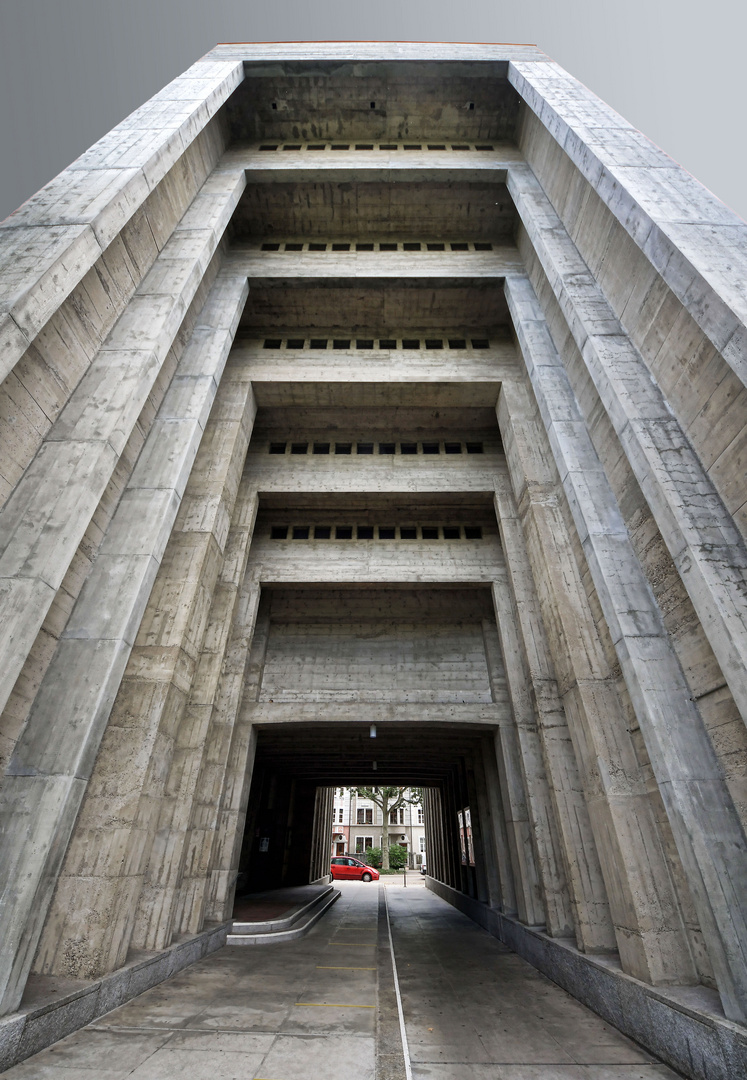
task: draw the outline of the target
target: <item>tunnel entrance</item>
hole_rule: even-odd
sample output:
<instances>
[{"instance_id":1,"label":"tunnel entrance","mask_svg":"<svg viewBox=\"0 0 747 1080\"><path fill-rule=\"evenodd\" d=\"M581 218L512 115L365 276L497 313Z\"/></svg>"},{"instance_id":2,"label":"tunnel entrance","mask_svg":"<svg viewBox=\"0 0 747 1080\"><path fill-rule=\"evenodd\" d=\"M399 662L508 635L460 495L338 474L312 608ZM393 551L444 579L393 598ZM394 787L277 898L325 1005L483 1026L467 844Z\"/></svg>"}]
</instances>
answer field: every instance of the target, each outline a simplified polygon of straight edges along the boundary
<instances>
[{"instance_id":1,"label":"tunnel entrance","mask_svg":"<svg viewBox=\"0 0 747 1080\"><path fill-rule=\"evenodd\" d=\"M433 724L424 719L411 723L370 721L362 704L360 721L351 723L291 724L259 729L237 884L237 904L246 894L320 881L329 874L331 855L350 855L365 860L367 849L379 845L382 831L386 827L392 844L407 843L405 809L390 815L386 823L375 806L359 812L362 819L358 833L370 832L370 843L350 841L356 823L346 811L344 823L336 819L335 791L390 786L423 790L417 814L425 829L428 872L475 899L490 899L484 846L494 847L494 839L483 834L494 826L487 795L487 775L497 769L494 745L496 730L492 724ZM413 857L409 867L416 870L420 863Z\"/></svg>"}]
</instances>

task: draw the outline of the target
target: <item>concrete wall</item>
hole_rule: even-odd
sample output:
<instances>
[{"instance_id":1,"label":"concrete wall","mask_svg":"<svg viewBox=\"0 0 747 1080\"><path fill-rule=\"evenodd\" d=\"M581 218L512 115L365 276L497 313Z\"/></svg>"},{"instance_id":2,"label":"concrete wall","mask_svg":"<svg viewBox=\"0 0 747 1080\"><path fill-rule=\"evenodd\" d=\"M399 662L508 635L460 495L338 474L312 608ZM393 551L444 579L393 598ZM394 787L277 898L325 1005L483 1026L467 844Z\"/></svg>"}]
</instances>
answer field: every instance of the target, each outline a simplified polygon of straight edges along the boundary
<instances>
[{"instance_id":1,"label":"concrete wall","mask_svg":"<svg viewBox=\"0 0 747 1080\"><path fill-rule=\"evenodd\" d=\"M0 227L0 753L2 757L0 967L4 1011L17 1010L29 975L98 979L125 966L130 949L160 950L229 918L247 822L274 808L267 777L279 776L309 827L302 835L304 875L323 876L332 785L387 779L426 786L429 870L443 883L489 909L618 964L625 975L649 987L705 987L736 1024L747 1015L747 735L747 562L744 470L747 228L621 118L532 46L312 45L220 46L97 144ZM475 860L463 862L454 822L470 807ZM386 733L373 754L364 734L372 722Z\"/></svg>"}]
</instances>

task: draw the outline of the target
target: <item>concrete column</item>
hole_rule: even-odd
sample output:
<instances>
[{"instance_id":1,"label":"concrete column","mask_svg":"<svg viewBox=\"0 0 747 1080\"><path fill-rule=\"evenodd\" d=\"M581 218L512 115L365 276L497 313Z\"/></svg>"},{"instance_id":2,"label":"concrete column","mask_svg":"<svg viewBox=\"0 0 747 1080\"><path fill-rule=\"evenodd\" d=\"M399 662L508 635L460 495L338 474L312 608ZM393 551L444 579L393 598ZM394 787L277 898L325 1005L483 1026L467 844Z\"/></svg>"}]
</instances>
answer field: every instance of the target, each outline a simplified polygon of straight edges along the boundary
<instances>
[{"instance_id":1,"label":"concrete column","mask_svg":"<svg viewBox=\"0 0 747 1080\"><path fill-rule=\"evenodd\" d=\"M119 685L192 467L247 293L247 283L221 271L210 292L124 492L44 678L5 778L0 803L3 843L0 853L0 880L4 893L0 907L0 969L3 973L2 1010L12 1012L20 1000L68 844ZM81 974L77 949L70 949L70 974ZM83 926L75 939L87 936Z\"/></svg>"},{"instance_id":2,"label":"concrete column","mask_svg":"<svg viewBox=\"0 0 747 1080\"><path fill-rule=\"evenodd\" d=\"M503 814L506 825L519 918L529 925L544 925L546 918L537 860L536 839L527 805L528 799L517 736L515 719L512 713L511 722L502 724L495 736L495 750L499 779L499 790L503 805ZM504 678L503 660L495 628L483 625L483 634L491 688L495 698L498 682Z\"/></svg>"},{"instance_id":3,"label":"concrete column","mask_svg":"<svg viewBox=\"0 0 747 1080\"><path fill-rule=\"evenodd\" d=\"M498 406L498 417L529 559L551 645L563 704L584 787L623 970L649 983L695 983L698 979L650 797L637 758L615 680L576 559L571 533L564 514L546 434L525 385L517 380L503 383Z\"/></svg>"},{"instance_id":4,"label":"concrete column","mask_svg":"<svg viewBox=\"0 0 747 1080\"><path fill-rule=\"evenodd\" d=\"M549 815L556 825L577 945L584 952L614 951L616 945L604 883L581 781L564 711L558 692L556 679L508 474L504 470L497 479L495 505L507 570L506 588L499 590L494 586L498 626L515 716L524 718L524 726L532 740L533 755L542 753L550 802Z\"/></svg>"},{"instance_id":5,"label":"concrete column","mask_svg":"<svg viewBox=\"0 0 747 1080\"><path fill-rule=\"evenodd\" d=\"M727 1015L734 1020L747 1016L747 841L704 725L663 623L661 613L634 551L611 488L597 456L561 360L554 347L535 294L526 277L507 281L506 294L518 339L582 546L660 789L697 910Z\"/></svg>"},{"instance_id":6,"label":"concrete column","mask_svg":"<svg viewBox=\"0 0 747 1080\"><path fill-rule=\"evenodd\" d=\"M496 824L493 819L492 803L488 793L485 773L484 758L488 755L494 753L493 741L485 738L481 743L481 754L475 757L473 761L475 790L478 803L481 837L489 906L502 909L503 894L500 867L501 859L498 850Z\"/></svg>"},{"instance_id":7,"label":"concrete column","mask_svg":"<svg viewBox=\"0 0 747 1080\"><path fill-rule=\"evenodd\" d=\"M225 657L240 599L239 590L244 574L258 502L257 493L250 481L244 480L238 495L224 553L223 565L214 590L201 652L186 709L176 732L172 761L161 804L158 823L145 874L132 939L133 948L164 949L171 941L177 916L177 901L185 863L186 844L196 809L197 788L209 746L215 737L212 727L214 717L219 725L217 696Z\"/></svg>"},{"instance_id":8,"label":"concrete column","mask_svg":"<svg viewBox=\"0 0 747 1080\"><path fill-rule=\"evenodd\" d=\"M260 596L256 617L256 623L244 677L244 693L231 734L231 740L224 772L212 852L210 858L210 875L205 904L205 919L213 921L222 921L230 916L235 881L238 871L255 757L257 733L251 722L249 705L256 702L259 694L270 627L270 595Z\"/></svg>"},{"instance_id":9,"label":"concrete column","mask_svg":"<svg viewBox=\"0 0 747 1080\"><path fill-rule=\"evenodd\" d=\"M573 933L573 921L564 866L537 729L536 717L529 698L527 674L518 640L514 616L505 580L493 581L492 590L498 630L485 624L486 651L489 657L498 654L502 656L511 703L512 723L501 725L500 733L502 741L512 740L512 753L521 771L521 784L524 792L528 826L532 840L538 884L542 897L544 917L534 922L545 923L550 936L567 937Z\"/></svg>"},{"instance_id":10,"label":"concrete column","mask_svg":"<svg viewBox=\"0 0 747 1080\"><path fill-rule=\"evenodd\" d=\"M229 364L224 372L172 532L163 557L112 712L61 874L41 944L38 967L41 972L95 976L116 968L124 961L130 942L144 873L157 827L179 727L183 717L204 638L211 597L222 562L228 530L256 408L251 385L242 367Z\"/></svg>"},{"instance_id":11,"label":"concrete column","mask_svg":"<svg viewBox=\"0 0 747 1080\"><path fill-rule=\"evenodd\" d=\"M207 897L207 889L220 837L218 826L221 809L221 797L227 772L234 728L243 698L246 673L260 598L260 587L255 575L245 575L240 587L236 611L221 669L219 682L212 710L207 740L195 791L186 845L184 867L180 885L179 908L175 923L176 931L183 933L196 933L203 927ZM253 488L246 504L256 505ZM240 489L238 502L243 502Z\"/></svg>"},{"instance_id":12,"label":"concrete column","mask_svg":"<svg viewBox=\"0 0 747 1080\"><path fill-rule=\"evenodd\" d=\"M501 888L500 901L501 911L511 915L518 915L517 893L515 885L511 854L500 786L500 782L495 743L495 736L489 740L482 763L485 772L486 790L490 805L491 818L493 825Z\"/></svg>"}]
</instances>

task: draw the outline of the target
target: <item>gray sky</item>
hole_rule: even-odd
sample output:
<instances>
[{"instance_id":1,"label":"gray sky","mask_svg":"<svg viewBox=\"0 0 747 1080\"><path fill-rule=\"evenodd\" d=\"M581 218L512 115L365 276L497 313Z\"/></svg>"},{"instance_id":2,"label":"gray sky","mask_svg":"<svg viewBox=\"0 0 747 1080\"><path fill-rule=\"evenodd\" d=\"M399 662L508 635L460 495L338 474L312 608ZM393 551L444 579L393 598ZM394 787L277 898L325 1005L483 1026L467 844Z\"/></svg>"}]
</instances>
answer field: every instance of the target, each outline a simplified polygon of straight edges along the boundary
<instances>
[{"instance_id":1,"label":"gray sky","mask_svg":"<svg viewBox=\"0 0 747 1080\"><path fill-rule=\"evenodd\" d=\"M747 219L747 140L745 136L747 9L745 0L525 0L316 0L57 0L0 0L0 220L102 135L219 41L323 39L505 41L536 43L663 148L738 213Z\"/></svg>"}]
</instances>

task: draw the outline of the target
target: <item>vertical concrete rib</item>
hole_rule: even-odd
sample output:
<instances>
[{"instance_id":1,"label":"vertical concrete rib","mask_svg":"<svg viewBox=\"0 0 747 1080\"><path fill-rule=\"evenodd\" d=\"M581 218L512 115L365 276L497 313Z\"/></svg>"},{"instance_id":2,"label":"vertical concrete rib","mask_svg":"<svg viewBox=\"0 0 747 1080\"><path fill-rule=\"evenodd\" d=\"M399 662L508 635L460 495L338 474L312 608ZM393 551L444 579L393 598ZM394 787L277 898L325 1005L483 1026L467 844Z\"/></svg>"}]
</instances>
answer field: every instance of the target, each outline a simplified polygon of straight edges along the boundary
<instances>
[{"instance_id":1,"label":"vertical concrete rib","mask_svg":"<svg viewBox=\"0 0 747 1080\"><path fill-rule=\"evenodd\" d=\"M502 655L511 702L512 721L510 735L507 723L501 726L501 739L511 738L521 774L521 784L526 796L526 806L538 872L538 880L543 902L544 918L538 921L545 923L550 936L569 937L574 928L565 870L537 729L536 717L529 696L529 682L505 579L493 581L492 590L497 630L484 626L487 656L498 652ZM500 647L491 640L494 634L500 641Z\"/></svg>"},{"instance_id":2,"label":"vertical concrete rib","mask_svg":"<svg viewBox=\"0 0 747 1080\"><path fill-rule=\"evenodd\" d=\"M102 544L100 554L85 583L41 687L9 767L0 798L4 842L0 855L4 895L0 920L0 969L3 973L3 1008L12 1010L20 999L74 824L121 678L174 521L247 294L247 282L219 273ZM172 452L162 452L167 442Z\"/></svg>"},{"instance_id":3,"label":"vertical concrete rib","mask_svg":"<svg viewBox=\"0 0 747 1080\"><path fill-rule=\"evenodd\" d=\"M582 781L624 971L652 984L698 981L677 897L669 872L666 854L607 653L584 585L558 491L558 482L545 430L524 382L504 381L498 405L498 417L527 550L550 639L563 703Z\"/></svg>"},{"instance_id":4,"label":"vertical concrete rib","mask_svg":"<svg viewBox=\"0 0 747 1080\"><path fill-rule=\"evenodd\" d=\"M529 167L520 165L509 174L508 186L531 245L551 286L595 386L691 600L743 718L747 724L747 547L711 480L637 349L633 346Z\"/></svg>"},{"instance_id":5,"label":"vertical concrete rib","mask_svg":"<svg viewBox=\"0 0 747 1080\"><path fill-rule=\"evenodd\" d=\"M705 936L726 1013L731 1019L745 1019L747 1007L747 842L711 743L663 623L662 616L633 548L609 482L595 451L562 362L555 349L534 291L525 276L507 278L505 292L520 346L573 518L646 744Z\"/></svg>"},{"instance_id":6,"label":"vertical concrete rib","mask_svg":"<svg viewBox=\"0 0 747 1080\"><path fill-rule=\"evenodd\" d=\"M603 878L578 766L557 684L544 625L508 474L504 468L496 478L495 506L507 570L506 616L498 619L499 631L510 639L502 642L503 653L513 655L513 680L520 699L527 698L523 707L536 718L552 804L562 848L577 944L582 952L612 951L616 945Z\"/></svg>"},{"instance_id":7,"label":"vertical concrete rib","mask_svg":"<svg viewBox=\"0 0 747 1080\"><path fill-rule=\"evenodd\" d=\"M212 192L199 193L105 341L0 513L0 650L5 660L0 673L0 711L4 708L23 664L94 512L206 270L217 249L245 182L243 173L217 169L215 182L224 186L217 200Z\"/></svg>"}]
</instances>

